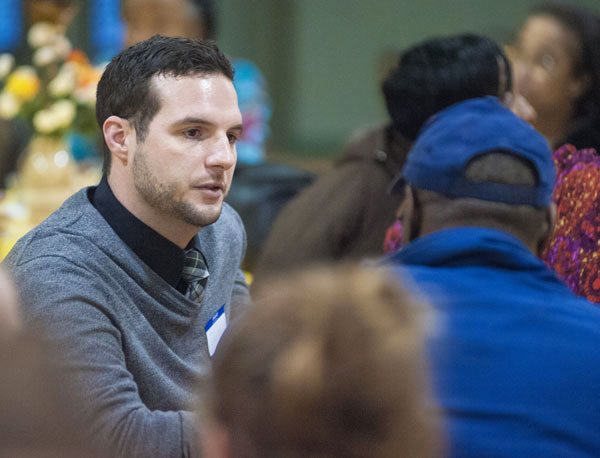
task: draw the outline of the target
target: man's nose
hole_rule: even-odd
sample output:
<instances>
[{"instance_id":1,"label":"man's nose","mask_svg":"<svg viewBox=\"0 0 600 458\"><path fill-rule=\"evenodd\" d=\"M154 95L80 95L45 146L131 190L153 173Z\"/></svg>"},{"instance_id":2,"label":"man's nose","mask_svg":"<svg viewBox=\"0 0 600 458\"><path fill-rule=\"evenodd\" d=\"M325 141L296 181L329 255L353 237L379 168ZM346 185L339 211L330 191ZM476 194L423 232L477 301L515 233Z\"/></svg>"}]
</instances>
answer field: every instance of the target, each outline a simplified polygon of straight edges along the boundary
<instances>
[{"instance_id":1,"label":"man's nose","mask_svg":"<svg viewBox=\"0 0 600 458\"><path fill-rule=\"evenodd\" d=\"M215 140L207 159L207 166L212 167L220 167L226 170L234 166L236 162L236 154L235 143L231 143L228 135L225 134L220 136Z\"/></svg>"}]
</instances>

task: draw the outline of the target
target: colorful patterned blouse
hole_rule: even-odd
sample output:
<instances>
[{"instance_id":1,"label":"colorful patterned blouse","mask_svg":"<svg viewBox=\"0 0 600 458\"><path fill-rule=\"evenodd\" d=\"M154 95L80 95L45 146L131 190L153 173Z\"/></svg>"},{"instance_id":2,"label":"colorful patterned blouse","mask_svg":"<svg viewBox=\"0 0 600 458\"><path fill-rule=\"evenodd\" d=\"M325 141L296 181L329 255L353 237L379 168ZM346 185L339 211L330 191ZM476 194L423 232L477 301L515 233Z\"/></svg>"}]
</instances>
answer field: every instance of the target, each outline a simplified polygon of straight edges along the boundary
<instances>
[{"instance_id":1,"label":"colorful patterned blouse","mask_svg":"<svg viewBox=\"0 0 600 458\"><path fill-rule=\"evenodd\" d=\"M582 296L595 303L600 303L600 280L599 269L600 237L600 156L592 149L577 150L573 145L566 145L554 152L553 157L557 170L557 180L553 195L553 199L557 206L557 220L554 234L550 243L541 258L559 275L576 294Z\"/></svg>"}]
</instances>

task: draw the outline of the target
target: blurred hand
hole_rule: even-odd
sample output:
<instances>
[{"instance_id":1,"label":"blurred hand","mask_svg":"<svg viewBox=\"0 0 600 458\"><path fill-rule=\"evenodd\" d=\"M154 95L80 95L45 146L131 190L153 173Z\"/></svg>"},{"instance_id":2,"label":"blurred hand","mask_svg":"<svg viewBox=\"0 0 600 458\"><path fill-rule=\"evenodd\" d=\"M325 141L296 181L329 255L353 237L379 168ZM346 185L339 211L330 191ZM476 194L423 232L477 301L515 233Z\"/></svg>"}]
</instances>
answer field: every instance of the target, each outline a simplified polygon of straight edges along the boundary
<instances>
[{"instance_id":1,"label":"blurred hand","mask_svg":"<svg viewBox=\"0 0 600 458\"><path fill-rule=\"evenodd\" d=\"M536 120L537 114L535 110L531 104L520 94L516 94L510 107L513 112L522 119L531 124Z\"/></svg>"}]
</instances>

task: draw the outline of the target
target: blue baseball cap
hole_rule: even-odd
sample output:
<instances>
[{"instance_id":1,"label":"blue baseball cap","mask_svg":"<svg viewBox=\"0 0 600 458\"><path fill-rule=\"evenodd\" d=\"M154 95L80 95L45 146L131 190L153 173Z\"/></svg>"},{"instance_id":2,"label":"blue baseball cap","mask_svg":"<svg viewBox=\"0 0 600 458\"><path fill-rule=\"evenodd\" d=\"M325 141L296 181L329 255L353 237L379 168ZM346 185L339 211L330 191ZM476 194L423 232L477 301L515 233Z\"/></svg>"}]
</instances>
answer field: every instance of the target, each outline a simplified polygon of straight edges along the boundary
<instances>
[{"instance_id":1,"label":"blue baseball cap","mask_svg":"<svg viewBox=\"0 0 600 458\"><path fill-rule=\"evenodd\" d=\"M467 197L516 205L549 206L555 182L555 168L552 160L550 147L544 137L504 106L496 97L487 97L471 99L450 106L430 118L421 131L409 153L404 169L393 181L389 191L393 194L402 192L405 182L416 188L433 191L452 197ZM471 160L491 152L501 152L524 160L529 163L536 172L537 178L535 185L476 182L469 180L464 173Z\"/></svg>"}]
</instances>

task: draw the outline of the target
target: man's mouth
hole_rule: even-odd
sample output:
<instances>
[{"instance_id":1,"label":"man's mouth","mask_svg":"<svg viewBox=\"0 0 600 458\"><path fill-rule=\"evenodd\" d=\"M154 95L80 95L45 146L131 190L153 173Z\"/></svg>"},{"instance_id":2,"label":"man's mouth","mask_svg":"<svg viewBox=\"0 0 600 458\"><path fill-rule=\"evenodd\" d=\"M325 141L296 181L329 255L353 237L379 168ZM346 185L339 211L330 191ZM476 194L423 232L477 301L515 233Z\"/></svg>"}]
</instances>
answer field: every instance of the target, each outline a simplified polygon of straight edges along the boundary
<instances>
[{"instance_id":1,"label":"man's mouth","mask_svg":"<svg viewBox=\"0 0 600 458\"><path fill-rule=\"evenodd\" d=\"M194 186L194 188L207 194L209 194L214 197L218 197L224 194L225 188L225 184L222 182L208 182L198 185Z\"/></svg>"},{"instance_id":2,"label":"man's mouth","mask_svg":"<svg viewBox=\"0 0 600 458\"><path fill-rule=\"evenodd\" d=\"M219 181L210 181L212 182L208 182L200 184L195 186L197 188L215 190L224 190L225 186L223 182Z\"/></svg>"}]
</instances>

